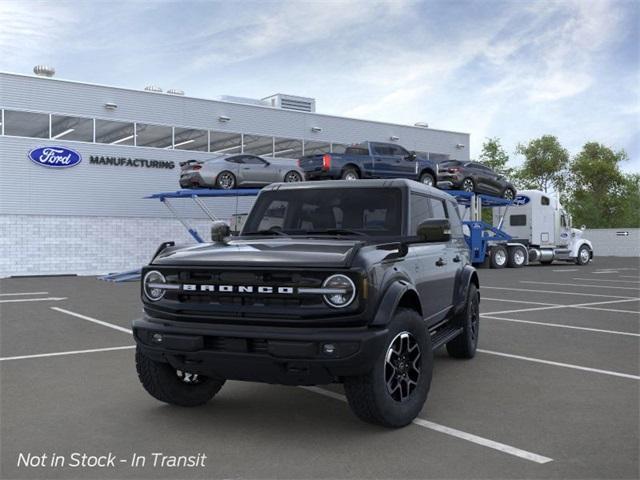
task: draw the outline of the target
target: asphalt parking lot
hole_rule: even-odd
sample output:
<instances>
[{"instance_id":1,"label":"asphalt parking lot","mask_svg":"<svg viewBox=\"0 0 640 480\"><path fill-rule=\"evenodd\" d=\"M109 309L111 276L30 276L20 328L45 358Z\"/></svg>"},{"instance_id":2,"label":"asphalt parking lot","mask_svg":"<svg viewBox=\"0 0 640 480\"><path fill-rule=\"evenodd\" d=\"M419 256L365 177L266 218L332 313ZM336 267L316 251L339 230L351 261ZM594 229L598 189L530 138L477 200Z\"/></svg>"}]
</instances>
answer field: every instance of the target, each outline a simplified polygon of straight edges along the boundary
<instances>
[{"instance_id":1,"label":"asphalt parking lot","mask_svg":"<svg viewBox=\"0 0 640 480\"><path fill-rule=\"evenodd\" d=\"M17 278L0 280L1 478L548 478L639 478L640 298L640 262L638 258L598 258L586 267L564 264L501 270L480 270L482 313L479 354L471 361L452 360L442 351L437 353L430 396L417 422L401 430L389 430L362 423L350 412L338 385L308 389L229 381L209 405L191 410L163 405L146 394L136 378L129 322L140 314L137 283L112 284L86 277ZM204 467L153 467L152 454L207 456ZM114 467L71 467L68 460L72 452L118 457ZM20 454L34 456L48 454L43 466L18 466ZM55 454L68 459L65 466L50 466ZM132 465L133 454L146 458L145 467Z\"/></svg>"}]
</instances>

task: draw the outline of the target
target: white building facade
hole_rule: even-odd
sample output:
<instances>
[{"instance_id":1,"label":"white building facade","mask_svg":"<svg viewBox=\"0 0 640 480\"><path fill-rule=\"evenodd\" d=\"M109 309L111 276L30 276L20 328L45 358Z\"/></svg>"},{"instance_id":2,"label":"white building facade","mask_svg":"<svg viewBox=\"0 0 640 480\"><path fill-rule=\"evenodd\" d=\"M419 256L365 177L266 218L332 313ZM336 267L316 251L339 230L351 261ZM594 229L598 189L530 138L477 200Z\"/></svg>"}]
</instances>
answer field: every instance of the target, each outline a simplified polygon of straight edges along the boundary
<instances>
[{"instance_id":1,"label":"white building facade","mask_svg":"<svg viewBox=\"0 0 640 480\"><path fill-rule=\"evenodd\" d=\"M434 159L469 159L469 134L316 114L314 99L279 95L260 101L246 101L242 99L210 100L150 91L126 89L33 76L0 73L0 276L72 274L89 275L134 269L146 263L161 242L172 240L182 244L193 241L184 228L159 201L143 198L154 193L178 190L179 162L191 159L204 160L218 153L250 153L268 157L298 158L306 154L343 151L346 145L366 140L397 143L410 150L427 153ZM81 161L69 168L47 168L31 160L29 155L33 150L58 147L76 152ZM207 206L220 218L228 219L235 213L247 213L254 197L208 199ZM209 221L190 201L175 202L180 213L206 234Z\"/></svg>"}]
</instances>

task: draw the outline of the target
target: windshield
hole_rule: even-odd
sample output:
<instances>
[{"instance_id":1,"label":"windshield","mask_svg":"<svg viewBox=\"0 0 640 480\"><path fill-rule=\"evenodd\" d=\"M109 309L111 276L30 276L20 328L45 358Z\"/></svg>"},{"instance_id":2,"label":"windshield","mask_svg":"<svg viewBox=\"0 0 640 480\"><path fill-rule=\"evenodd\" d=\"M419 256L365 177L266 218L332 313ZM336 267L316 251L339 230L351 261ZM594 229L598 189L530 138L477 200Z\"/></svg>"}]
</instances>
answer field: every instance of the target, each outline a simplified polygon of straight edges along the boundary
<instances>
[{"instance_id":1,"label":"windshield","mask_svg":"<svg viewBox=\"0 0 640 480\"><path fill-rule=\"evenodd\" d=\"M402 206L401 190L397 188L340 188L331 190L320 188L264 192L260 195L245 224L242 235L292 235L381 236L401 236L401 224Z\"/></svg>"}]
</instances>

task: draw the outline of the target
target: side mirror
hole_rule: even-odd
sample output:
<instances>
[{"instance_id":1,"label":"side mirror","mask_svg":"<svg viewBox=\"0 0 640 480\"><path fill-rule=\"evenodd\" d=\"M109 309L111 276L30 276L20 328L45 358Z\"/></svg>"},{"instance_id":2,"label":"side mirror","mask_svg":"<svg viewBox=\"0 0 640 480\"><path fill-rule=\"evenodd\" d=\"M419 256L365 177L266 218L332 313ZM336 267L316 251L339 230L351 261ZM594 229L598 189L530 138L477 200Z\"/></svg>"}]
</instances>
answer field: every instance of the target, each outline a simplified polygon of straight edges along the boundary
<instances>
[{"instance_id":1,"label":"side mirror","mask_svg":"<svg viewBox=\"0 0 640 480\"><path fill-rule=\"evenodd\" d=\"M451 229L449 219L431 219L423 222L418 226L417 235L422 242L446 242L450 240L451 236Z\"/></svg>"},{"instance_id":2,"label":"side mirror","mask_svg":"<svg viewBox=\"0 0 640 480\"><path fill-rule=\"evenodd\" d=\"M217 243L226 243L225 239L231 235L231 231L230 227L226 222L222 221L214 221L211 227L211 238L212 242Z\"/></svg>"},{"instance_id":3,"label":"side mirror","mask_svg":"<svg viewBox=\"0 0 640 480\"><path fill-rule=\"evenodd\" d=\"M583 225L579 228L583 231L586 230L586 225Z\"/></svg>"},{"instance_id":4,"label":"side mirror","mask_svg":"<svg viewBox=\"0 0 640 480\"><path fill-rule=\"evenodd\" d=\"M413 161L417 159L416 153L415 151L411 151L407 157L406 157L409 161Z\"/></svg>"}]
</instances>

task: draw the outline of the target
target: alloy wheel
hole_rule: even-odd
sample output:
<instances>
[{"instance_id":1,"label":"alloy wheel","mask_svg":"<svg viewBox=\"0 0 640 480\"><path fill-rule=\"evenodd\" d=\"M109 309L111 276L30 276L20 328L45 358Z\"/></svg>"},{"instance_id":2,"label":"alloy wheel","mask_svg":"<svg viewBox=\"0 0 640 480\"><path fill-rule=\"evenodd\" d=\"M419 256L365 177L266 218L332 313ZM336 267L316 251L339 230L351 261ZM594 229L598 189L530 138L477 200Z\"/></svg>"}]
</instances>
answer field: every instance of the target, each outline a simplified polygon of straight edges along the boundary
<instances>
[{"instance_id":1,"label":"alloy wheel","mask_svg":"<svg viewBox=\"0 0 640 480\"><path fill-rule=\"evenodd\" d=\"M284 181L288 183L297 182L301 182L302 180L301 176L298 172L292 171L286 174Z\"/></svg>"},{"instance_id":2,"label":"alloy wheel","mask_svg":"<svg viewBox=\"0 0 640 480\"><path fill-rule=\"evenodd\" d=\"M421 370L420 364L421 360L421 352L417 339L410 333L405 331L400 333L392 340L387 351L385 359L384 378L388 394L396 401L403 402L415 391L420 378Z\"/></svg>"},{"instance_id":3,"label":"alloy wheel","mask_svg":"<svg viewBox=\"0 0 640 480\"><path fill-rule=\"evenodd\" d=\"M467 179L464 180L462 186L462 190L468 192L473 192L474 190L474 185L472 180L467 178Z\"/></svg>"},{"instance_id":4,"label":"alloy wheel","mask_svg":"<svg viewBox=\"0 0 640 480\"><path fill-rule=\"evenodd\" d=\"M224 172L219 175L218 180L218 186L223 189L232 189L235 183L235 180L231 174L226 172Z\"/></svg>"},{"instance_id":5,"label":"alloy wheel","mask_svg":"<svg viewBox=\"0 0 640 480\"><path fill-rule=\"evenodd\" d=\"M581 248L580 251L580 258L582 262L586 264L589 260L590 258L590 254L588 249L586 248Z\"/></svg>"},{"instance_id":6,"label":"alloy wheel","mask_svg":"<svg viewBox=\"0 0 640 480\"><path fill-rule=\"evenodd\" d=\"M503 198L507 200L513 200L514 198L514 194L513 190L509 189L506 189L504 193Z\"/></svg>"},{"instance_id":7,"label":"alloy wheel","mask_svg":"<svg viewBox=\"0 0 640 480\"><path fill-rule=\"evenodd\" d=\"M477 295L476 298L472 300L469 311L471 331L471 336L474 344L478 336L479 324L479 311L477 299Z\"/></svg>"},{"instance_id":8,"label":"alloy wheel","mask_svg":"<svg viewBox=\"0 0 640 480\"><path fill-rule=\"evenodd\" d=\"M201 383L203 380L201 376L197 374L186 372L180 370L176 370L176 374L183 383L193 385Z\"/></svg>"},{"instance_id":9,"label":"alloy wheel","mask_svg":"<svg viewBox=\"0 0 640 480\"><path fill-rule=\"evenodd\" d=\"M515 252L513 254L513 259L515 264L517 265L521 265L525 263L525 254L521 248L516 248Z\"/></svg>"},{"instance_id":10,"label":"alloy wheel","mask_svg":"<svg viewBox=\"0 0 640 480\"><path fill-rule=\"evenodd\" d=\"M350 181L354 181L358 179L358 178L356 174L352 172L345 173L344 180Z\"/></svg>"},{"instance_id":11,"label":"alloy wheel","mask_svg":"<svg viewBox=\"0 0 640 480\"><path fill-rule=\"evenodd\" d=\"M433 186L434 184L433 178L429 175L425 175L422 179L422 183L425 185L429 186Z\"/></svg>"}]
</instances>

